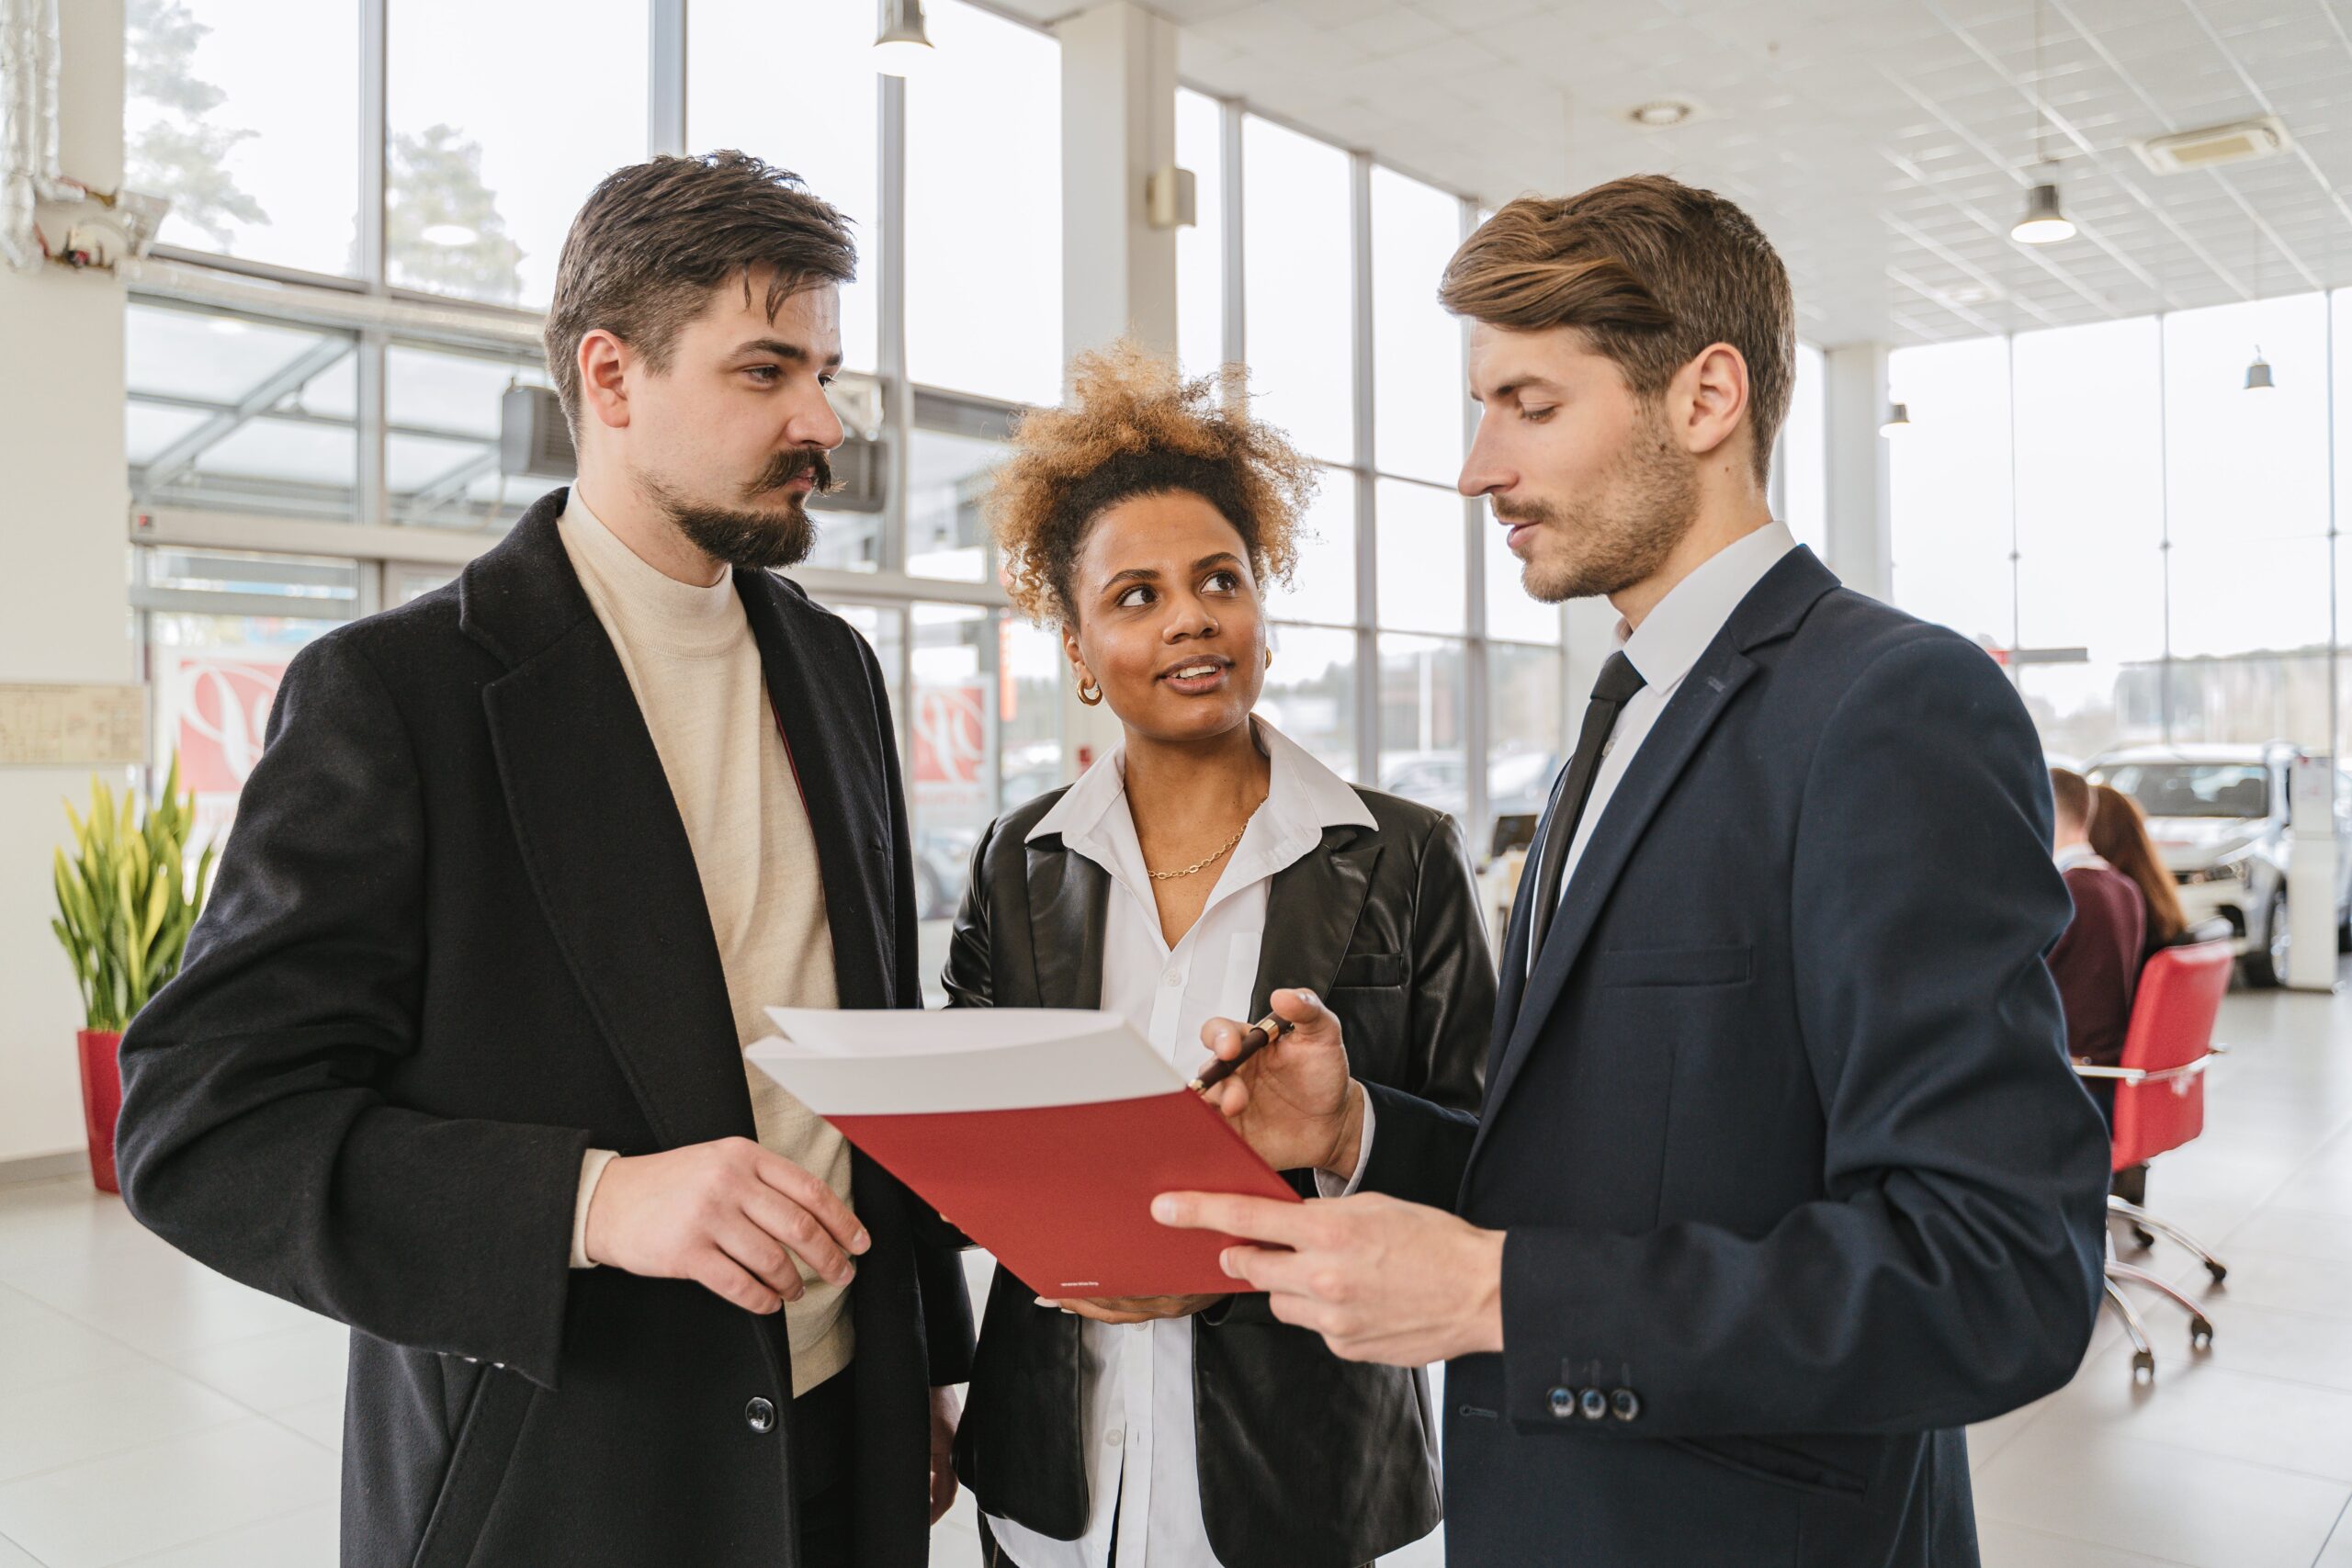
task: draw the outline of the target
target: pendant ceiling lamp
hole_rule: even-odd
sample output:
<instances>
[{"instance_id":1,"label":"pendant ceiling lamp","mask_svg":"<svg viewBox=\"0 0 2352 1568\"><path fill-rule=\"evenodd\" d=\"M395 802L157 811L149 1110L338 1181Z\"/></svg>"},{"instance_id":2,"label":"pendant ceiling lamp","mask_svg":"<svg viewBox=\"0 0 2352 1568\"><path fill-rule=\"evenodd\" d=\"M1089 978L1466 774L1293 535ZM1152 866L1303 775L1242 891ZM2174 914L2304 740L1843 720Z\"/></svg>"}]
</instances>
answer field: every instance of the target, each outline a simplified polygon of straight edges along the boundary
<instances>
[{"instance_id":1,"label":"pendant ceiling lamp","mask_svg":"<svg viewBox=\"0 0 2352 1568\"><path fill-rule=\"evenodd\" d=\"M904 77L921 69L933 57L933 48L928 35L922 0L878 0L877 31L874 48L874 69L885 74Z\"/></svg>"},{"instance_id":2,"label":"pendant ceiling lamp","mask_svg":"<svg viewBox=\"0 0 2352 1568\"><path fill-rule=\"evenodd\" d=\"M2030 188L2023 214L2012 229L2012 239L2026 244L2049 244L2072 238L2077 231L2064 213L2056 182L2046 178ZM2055 165L2048 155L2045 143L2048 112L2043 85L2042 12L2039 4L2035 12L2034 114L2036 168L2045 172Z\"/></svg>"}]
</instances>

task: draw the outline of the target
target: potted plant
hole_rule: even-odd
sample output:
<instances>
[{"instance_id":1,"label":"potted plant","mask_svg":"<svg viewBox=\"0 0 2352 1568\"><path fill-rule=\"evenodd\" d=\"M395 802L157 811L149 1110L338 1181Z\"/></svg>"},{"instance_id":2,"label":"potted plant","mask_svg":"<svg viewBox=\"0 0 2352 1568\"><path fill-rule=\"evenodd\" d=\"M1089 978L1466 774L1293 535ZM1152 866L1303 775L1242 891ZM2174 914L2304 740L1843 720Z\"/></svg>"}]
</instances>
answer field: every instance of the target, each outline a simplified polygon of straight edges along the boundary
<instances>
[{"instance_id":1,"label":"potted plant","mask_svg":"<svg viewBox=\"0 0 2352 1568\"><path fill-rule=\"evenodd\" d=\"M60 914L51 926L72 962L84 1002L85 1026L77 1036L93 1181L102 1191L117 1192L113 1136L121 1098L118 1050L122 1032L153 994L176 973L208 888L216 852L207 847L190 882L185 852L194 818L194 796L180 795L175 757L159 803L140 819L136 792L126 792L119 806L110 788L93 778L91 812L86 820L64 805L76 844L71 858L62 848L55 852L54 874Z\"/></svg>"}]
</instances>

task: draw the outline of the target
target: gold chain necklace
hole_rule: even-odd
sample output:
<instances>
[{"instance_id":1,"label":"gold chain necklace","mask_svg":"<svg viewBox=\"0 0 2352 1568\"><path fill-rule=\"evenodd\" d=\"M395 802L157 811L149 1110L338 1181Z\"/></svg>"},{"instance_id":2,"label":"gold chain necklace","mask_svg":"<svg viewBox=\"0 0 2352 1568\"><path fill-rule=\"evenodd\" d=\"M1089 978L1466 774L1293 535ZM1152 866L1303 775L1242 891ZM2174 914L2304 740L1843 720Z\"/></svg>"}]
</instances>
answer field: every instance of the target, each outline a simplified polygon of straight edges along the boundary
<instances>
[{"instance_id":1,"label":"gold chain necklace","mask_svg":"<svg viewBox=\"0 0 2352 1568\"><path fill-rule=\"evenodd\" d=\"M1170 881L1194 875L1222 859L1236 847L1246 833L1250 821L1253 820L1258 809L1254 807L1242 828L1214 852L1191 865L1180 870L1161 872L1147 870L1149 879L1155 882Z\"/></svg>"}]
</instances>

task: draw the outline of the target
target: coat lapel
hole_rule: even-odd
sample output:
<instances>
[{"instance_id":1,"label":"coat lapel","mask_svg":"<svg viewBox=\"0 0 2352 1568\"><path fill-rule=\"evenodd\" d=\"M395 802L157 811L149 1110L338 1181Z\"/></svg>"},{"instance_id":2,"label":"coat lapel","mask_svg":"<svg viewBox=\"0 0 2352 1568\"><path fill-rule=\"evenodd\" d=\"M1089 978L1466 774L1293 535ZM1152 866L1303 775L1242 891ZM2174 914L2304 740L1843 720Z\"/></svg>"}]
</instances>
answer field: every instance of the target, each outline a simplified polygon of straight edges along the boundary
<instances>
[{"instance_id":1,"label":"coat lapel","mask_svg":"<svg viewBox=\"0 0 2352 1568\"><path fill-rule=\"evenodd\" d=\"M1026 845L1027 890L1030 921L1029 938L1035 973L1035 1006L1093 1009L1101 1007L1104 960L1104 931L1112 883L1109 874L1089 858L1068 850L1058 834L1049 834Z\"/></svg>"},{"instance_id":2,"label":"coat lapel","mask_svg":"<svg viewBox=\"0 0 2352 1568\"><path fill-rule=\"evenodd\" d=\"M618 658L580 586L556 529L566 492L560 491L532 507L507 539L464 573L461 617L466 630L512 666L484 688L483 699L501 780L521 854L547 920L662 1145L673 1146L754 1133L753 1121L726 982L693 853L653 743Z\"/></svg>"},{"instance_id":3,"label":"coat lapel","mask_svg":"<svg viewBox=\"0 0 2352 1568\"><path fill-rule=\"evenodd\" d=\"M1263 939L1250 1007L1250 1021L1266 1016L1272 989L1306 987L1328 998L1345 955L1366 899L1382 845L1377 833L1351 825L1326 828L1319 850L1308 852L1272 877L1269 889Z\"/></svg>"},{"instance_id":4,"label":"coat lapel","mask_svg":"<svg viewBox=\"0 0 2352 1568\"><path fill-rule=\"evenodd\" d=\"M1652 818L1715 724L1758 668L1747 653L1792 632L1814 604L1838 583L1809 549L1799 547L1776 564L1748 594L1670 698L1611 795L1571 877L1532 974L1526 973L1526 886L1512 918L1514 935L1506 944L1502 1005L1498 1010L1498 1037L1502 1052L1491 1067L1473 1162L1575 969L1602 908ZM1525 990L1513 998L1518 975L1526 975Z\"/></svg>"},{"instance_id":5,"label":"coat lapel","mask_svg":"<svg viewBox=\"0 0 2352 1568\"><path fill-rule=\"evenodd\" d=\"M896 964L895 902L891 835L886 798L885 757L875 715L881 711L851 635L793 586L765 572L739 570L735 578L761 657L775 717L780 719L815 839L833 951L838 1000L843 1010L918 1005L915 998L893 997L891 977Z\"/></svg>"}]
</instances>

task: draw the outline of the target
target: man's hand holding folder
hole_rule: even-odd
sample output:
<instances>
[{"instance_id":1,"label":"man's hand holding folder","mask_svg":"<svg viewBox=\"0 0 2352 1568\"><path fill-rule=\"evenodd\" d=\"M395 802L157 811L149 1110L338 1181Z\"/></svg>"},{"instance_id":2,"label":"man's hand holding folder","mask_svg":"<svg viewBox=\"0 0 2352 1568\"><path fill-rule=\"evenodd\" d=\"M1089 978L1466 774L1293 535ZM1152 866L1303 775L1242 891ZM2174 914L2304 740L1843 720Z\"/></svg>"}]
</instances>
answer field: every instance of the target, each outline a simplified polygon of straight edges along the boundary
<instances>
[{"instance_id":1,"label":"man's hand holding folder","mask_svg":"<svg viewBox=\"0 0 2352 1568\"><path fill-rule=\"evenodd\" d=\"M1178 1187L1248 1195L1295 1207L1299 1197L1187 1083L1186 1075L1114 1014L1066 1010L969 1009L938 1012L771 1010L781 1036L752 1046L747 1056L1046 1299L1113 1303L1091 1311L1131 1320L1188 1309L1182 1298L1221 1296L1248 1287L1217 1266L1223 1237L1176 1233L1154 1224L1148 1208L1155 1193Z\"/></svg>"},{"instance_id":2,"label":"man's hand holding folder","mask_svg":"<svg viewBox=\"0 0 2352 1568\"><path fill-rule=\"evenodd\" d=\"M1336 1356L1408 1367L1502 1348L1500 1286L1504 1232L1481 1230L1440 1209L1368 1192L1304 1205L1271 1203L1258 1197L1196 1191L1167 1191L1153 1201L1154 1217L1175 1229L1206 1229L1260 1243L1224 1247L1219 1261L1228 1274L1269 1293L1269 1307L1279 1320L1320 1332ZM1365 1095L1350 1076L1338 1021L1309 991L1281 991L1269 1000L1293 1029L1250 1055L1230 1077L1204 1092L1260 1155L1277 1168L1310 1167L1340 1175L1354 1170L1362 1155ZM1223 1060L1242 1055L1244 1026L1219 1019L1204 1029L1204 1043Z\"/></svg>"}]
</instances>

